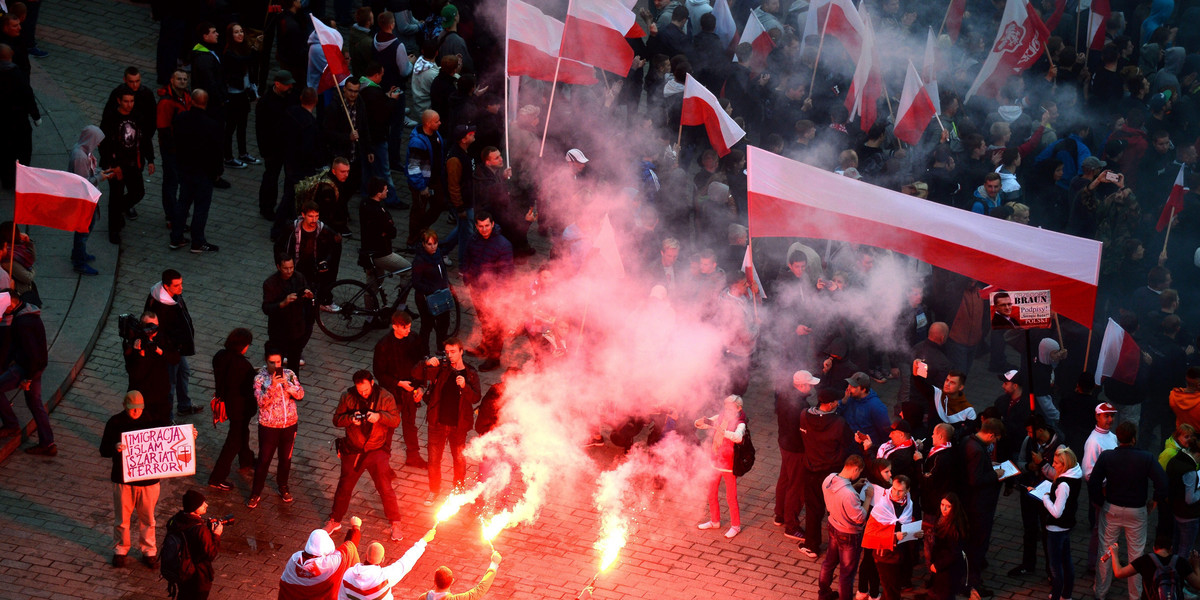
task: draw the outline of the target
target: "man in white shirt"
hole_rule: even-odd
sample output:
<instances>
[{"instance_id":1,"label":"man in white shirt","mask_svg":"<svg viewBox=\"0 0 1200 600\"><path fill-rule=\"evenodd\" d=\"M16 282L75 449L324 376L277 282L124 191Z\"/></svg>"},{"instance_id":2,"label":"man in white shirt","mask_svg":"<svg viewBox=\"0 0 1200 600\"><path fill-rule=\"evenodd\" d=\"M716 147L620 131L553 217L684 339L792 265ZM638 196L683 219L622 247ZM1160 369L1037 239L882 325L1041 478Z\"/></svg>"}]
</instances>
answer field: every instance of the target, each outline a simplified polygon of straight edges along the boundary
<instances>
[{"instance_id":1,"label":"man in white shirt","mask_svg":"<svg viewBox=\"0 0 1200 600\"><path fill-rule=\"evenodd\" d=\"M1116 436L1111 430L1116 411L1115 407L1107 401L1096 406L1095 411L1096 426L1085 442L1082 465L1085 483L1089 479L1097 460L1102 452L1116 448L1118 444ZM1088 518L1091 531L1088 550L1088 571L1093 571L1097 565L1099 537L1098 533L1103 527L1103 522L1098 521L1098 515L1101 519L1104 514L1094 502L1089 501Z\"/></svg>"}]
</instances>

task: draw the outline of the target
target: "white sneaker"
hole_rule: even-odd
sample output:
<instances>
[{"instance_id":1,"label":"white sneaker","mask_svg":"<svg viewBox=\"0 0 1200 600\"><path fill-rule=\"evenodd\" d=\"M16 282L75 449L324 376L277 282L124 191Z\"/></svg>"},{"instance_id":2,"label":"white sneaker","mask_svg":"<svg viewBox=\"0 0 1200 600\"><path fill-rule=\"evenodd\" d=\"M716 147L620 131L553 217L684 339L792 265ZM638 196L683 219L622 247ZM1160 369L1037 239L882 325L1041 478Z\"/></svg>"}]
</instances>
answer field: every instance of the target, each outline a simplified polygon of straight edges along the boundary
<instances>
[{"instance_id":1,"label":"white sneaker","mask_svg":"<svg viewBox=\"0 0 1200 600\"><path fill-rule=\"evenodd\" d=\"M742 527L736 526L732 526L726 531L725 536L727 539L731 539L740 533Z\"/></svg>"},{"instance_id":2,"label":"white sneaker","mask_svg":"<svg viewBox=\"0 0 1200 600\"><path fill-rule=\"evenodd\" d=\"M716 529L720 527L720 523L716 521L708 521L697 525L697 529L703 530Z\"/></svg>"},{"instance_id":3,"label":"white sneaker","mask_svg":"<svg viewBox=\"0 0 1200 600\"><path fill-rule=\"evenodd\" d=\"M424 506L432 506L438 498L438 495L430 491L423 502Z\"/></svg>"},{"instance_id":4,"label":"white sneaker","mask_svg":"<svg viewBox=\"0 0 1200 600\"><path fill-rule=\"evenodd\" d=\"M321 306L320 309L325 312L335 313L340 311L341 307L334 303L329 303L331 304Z\"/></svg>"}]
</instances>

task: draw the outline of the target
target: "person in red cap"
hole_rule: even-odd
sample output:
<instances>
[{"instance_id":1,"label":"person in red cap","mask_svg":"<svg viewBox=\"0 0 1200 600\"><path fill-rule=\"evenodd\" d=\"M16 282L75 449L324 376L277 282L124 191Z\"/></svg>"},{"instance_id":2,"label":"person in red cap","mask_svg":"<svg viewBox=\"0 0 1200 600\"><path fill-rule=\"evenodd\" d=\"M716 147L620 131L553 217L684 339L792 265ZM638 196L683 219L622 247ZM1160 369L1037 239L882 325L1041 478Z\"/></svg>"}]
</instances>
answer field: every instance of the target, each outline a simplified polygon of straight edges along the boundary
<instances>
[{"instance_id":1,"label":"person in red cap","mask_svg":"<svg viewBox=\"0 0 1200 600\"><path fill-rule=\"evenodd\" d=\"M1116 448L1118 444L1116 436L1111 430L1117 409L1108 402L1098 404L1094 410L1096 426L1085 442L1082 464L1085 482L1089 480L1092 471L1099 456L1102 452ZM1090 501L1088 513L1090 535L1088 551L1088 572L1095 569L1099 553L1099 530L1097 518L1100 506Z\"/></svg>"}]
</instances>

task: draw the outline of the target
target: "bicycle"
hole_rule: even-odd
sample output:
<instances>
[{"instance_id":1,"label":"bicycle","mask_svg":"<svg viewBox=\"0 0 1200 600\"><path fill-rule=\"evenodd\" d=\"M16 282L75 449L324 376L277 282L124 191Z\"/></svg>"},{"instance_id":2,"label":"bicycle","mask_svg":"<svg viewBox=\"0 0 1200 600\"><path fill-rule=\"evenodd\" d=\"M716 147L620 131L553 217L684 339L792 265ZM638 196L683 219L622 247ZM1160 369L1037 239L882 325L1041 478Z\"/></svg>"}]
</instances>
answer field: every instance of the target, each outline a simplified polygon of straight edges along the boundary
<instances>
[{"instance_id":1,"label":"bicycle","mask_svg":"<svg viewBox=\"0 0 1200 600\"><path fill-rule=\"evenodd\" d=\"M318 310L317 322L321 330L335 340L352 341L365 335L373 329L384 329L390 326L391 315L397 310L406 310L415 320L420 318L407 307L407 299L412 288L411 278L398 282L396 296L389 307L387 293L382 284L383 280L411 272L412 267L408 266L397 270L385 272L382 276L373 277L369 285L358 280L346 279L334 281L330 290L333 305L338 309L333 311ZM447 335L452 337L458 333L461 319L461 307L455 295L453 305L449 310L450 322Z\"/></svg>"}]
</instances>

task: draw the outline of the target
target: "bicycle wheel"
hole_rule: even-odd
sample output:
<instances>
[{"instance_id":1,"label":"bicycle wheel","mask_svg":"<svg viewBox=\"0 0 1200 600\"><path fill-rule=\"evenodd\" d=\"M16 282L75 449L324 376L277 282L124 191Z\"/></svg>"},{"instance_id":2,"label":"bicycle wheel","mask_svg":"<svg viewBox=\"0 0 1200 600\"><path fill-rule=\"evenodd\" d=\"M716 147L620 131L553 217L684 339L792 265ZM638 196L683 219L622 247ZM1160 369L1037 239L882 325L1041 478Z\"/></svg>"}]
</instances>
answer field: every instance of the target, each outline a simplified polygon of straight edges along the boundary
<instances>
[{"instance_id":1,"label":"bicycle wheel","mask_svg":"<svg viewBox=\"0 0 1200 600\"><path fill-rule=\"evenodd\" d=\"M353 280L338 280L331 287L332 303L338 306L338 311L328 312L319 309L317 322L321 330L335 340L344 341L352 341L365 335L370 329L370 323L378 316L379 304L376 295L361 282Z\"/></svg>"}]
</instances>

